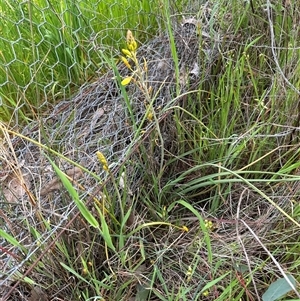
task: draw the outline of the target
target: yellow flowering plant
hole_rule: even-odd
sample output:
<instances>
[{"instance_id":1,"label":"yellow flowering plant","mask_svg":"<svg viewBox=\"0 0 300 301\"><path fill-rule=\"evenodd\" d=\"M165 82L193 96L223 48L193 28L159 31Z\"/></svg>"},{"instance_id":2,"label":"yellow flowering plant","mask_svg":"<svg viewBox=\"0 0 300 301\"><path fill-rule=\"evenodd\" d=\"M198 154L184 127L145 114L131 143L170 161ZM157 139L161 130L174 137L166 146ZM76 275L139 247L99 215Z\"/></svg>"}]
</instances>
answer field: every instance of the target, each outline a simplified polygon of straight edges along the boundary
<instances>
[{"instance_id":1,"label":"yellow flowering plant","mask_svg":"<svg viewBox=\"0 0 300 301\"><path fill-rule=\"evenodd\" d=\"M102 165L103 170L107 172L109 171L109 168L107 160L102 152L98 151L97 150L96 155L99 161Z\"/></svg>"},{"instance_id":2,"label":"yellow flowering plant","mask_svg":"<svg viewBox=\"0 0 300 301\"><path fill-rule=\"evenodd\" d=\"M148 66L147 61L144 57L142 63L139 62L137 55L138 44L137 43L134 36L129 29L126 36L126 46L128 47L122 49L123 55L119 58L124 64L132 73L121 81L121 86L126 86L132 82L134 82L142 92L144 92L145 99L144 103L146 108L146 119L151 123L155 118L155 113L151 103L152 86L147 85L147 78ZM134 67L130 64L133 63Z\"/></svg>"},{"instance_id":3,"label":"yellow flowering plant","mask_svg":"<svg viewBox=\"0 0 300 301\"><path fill-rule=\"evenodd\" d=\"M131 31L129 29L127 32L126 41L127 47L126 49L122 49L122 53L126 56L121 56L121 59L127 68L134 72L127 58L131 59L134 63L137 67L138 66L138 62L136 54L137 54L137 49L138 47L134 37ZM121 83L123 86L128 85L131 81L133 77L134 76L131 76L124 78Z\"/></svg>"}]
</instances>

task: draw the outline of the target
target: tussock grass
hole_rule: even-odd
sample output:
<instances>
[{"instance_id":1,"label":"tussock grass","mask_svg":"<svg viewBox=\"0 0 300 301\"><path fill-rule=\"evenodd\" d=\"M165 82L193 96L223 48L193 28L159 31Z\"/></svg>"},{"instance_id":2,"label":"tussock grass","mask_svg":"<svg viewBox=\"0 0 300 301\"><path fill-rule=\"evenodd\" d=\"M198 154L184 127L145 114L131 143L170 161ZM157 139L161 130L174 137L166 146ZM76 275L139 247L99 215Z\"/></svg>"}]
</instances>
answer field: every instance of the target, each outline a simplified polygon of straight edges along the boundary
<instances>
[{"instance_id":1,"label":"tussock grass","mask_svg":"<svg viewBox=\"0 0 300 301\"><path fill-rule=\"evenodd\" d=\"M183 83L184 68L179 63L183 57L174 25L190 12L172 11L187 5L184 1L168 9L167 2L160 2L154 7L162 12L153 19L134 13L142 8L147 12L153 8L145 1L133 4L124 17L122 6L104 2L93 9L93 3L73 5L64 1L61 7L50 7L47 15L41 4L28 3L25 10L22 4L7 9L7 21L20 19L27 24L22 30L25 39L20 41L18 35L16 46L22 48L24 43L29 43L26 63L40 57L38 44L44 47L44 60L21 73L24 62L15 59L11 46L3 39L2 57L6 59L10 85L2 87L1 94L6 103L3 121L7 121L11 111L19 110L21 99L31 113L38 107L43 107L44 96L31 101L30 93L48 95L48 86L43 84L51 78L53 98L70 93L102 65L102 72L111 70L127 108L127 122L135 130L121 164L110 164L117 160L106 152L89 154L89 160L98 160L100 167L87 168L67 157L71 152L64 140L52 141L46 126L40 140L23 137L9 126L2 124L1 160L12 169L13 173L26 189L27 185L11 135L26 139L46 153L41 155L52 165L59 180L59 201L50 193L46 203L40 191L21 191L31 202L23 212L22 219L14 227L16 203L3 199L0 210L7 224L0 234L5 242L0 250L6 257L3 287L7 280L15 280L5 291L4 298L25 298L38 292L53 299L81 300L259 300L275 280L292 275L299 282L299 145L299 78L298 23L300 12L295 1L278 4L255 2L226 1L208 2L200 8L190 7L191 13L200 20L199 51L196 55L201 64L196 87L191 78ZM157 65L143 58L147 41L127 58L132 68L121 67L114 57L118 47L130 49L128 43L118 43L124 35L123 27L131 27L135 37L146 41L150 24L161 23L169 38L173 86L163 80L152 95L148 69ZM87 42L93 32L97 35L114 27L112 35L100 39L105 45L101 54ZM132 102L137 90L141 94L144 111L138 111ZM296 286L286 297L295 300L300 297ZM17 113L22 122L27 122L26 108ZM100 14L107 17L108 27L97 21ZM63 161L76 168L76 176L70 173ZM173 97L160 103L162 91ZM76 110L65 122L71 127ZM25 83L31 73L33 89ZM32 114L30 119L45 120ZM26 85L26 92L16 96ZM51 220L47 218L46 212L51 212ZM47 16L46 23L41 16Z\"/></svg>"}]
</instances>

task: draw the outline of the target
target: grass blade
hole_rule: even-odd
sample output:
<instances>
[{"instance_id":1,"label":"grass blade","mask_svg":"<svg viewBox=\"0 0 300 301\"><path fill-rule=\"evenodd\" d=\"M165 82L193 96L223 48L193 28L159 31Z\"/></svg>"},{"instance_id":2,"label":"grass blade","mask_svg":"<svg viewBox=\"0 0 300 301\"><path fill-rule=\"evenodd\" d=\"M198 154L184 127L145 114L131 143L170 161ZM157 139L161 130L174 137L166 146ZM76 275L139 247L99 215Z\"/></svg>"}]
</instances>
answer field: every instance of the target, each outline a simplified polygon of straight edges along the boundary
<instances>
[{"instance_id":1,"label":"grass blade","mask_svg":"<svg viewBox=\"0 0 300 301\"><path fill-rule=\"evenodd\" d=\"M49 157L48 159L52 165L57 175L62 182L64 186L69 193L83 216L87 221L90 225L96 228L99 228L99 224L98 222L85 205L80 199L78 194L67 177L58 167Z\"/></svg>"}]
</instances>

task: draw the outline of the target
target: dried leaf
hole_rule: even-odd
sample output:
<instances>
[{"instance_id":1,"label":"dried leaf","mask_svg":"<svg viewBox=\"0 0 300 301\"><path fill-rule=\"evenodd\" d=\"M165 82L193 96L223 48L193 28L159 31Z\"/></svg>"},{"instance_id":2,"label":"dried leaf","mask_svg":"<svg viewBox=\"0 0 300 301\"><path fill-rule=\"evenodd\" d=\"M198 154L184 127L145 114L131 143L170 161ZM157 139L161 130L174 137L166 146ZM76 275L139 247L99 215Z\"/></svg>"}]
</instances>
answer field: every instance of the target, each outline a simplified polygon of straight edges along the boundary
<instances>
[{"instance_id":1,"label":"dried leaf","mask_svg":"<svg viewBox=\"0 0 300 301\"><path fill-rule=\"evenodd\" d=\"M59 178L55 177L51 180L51 181L46 184L45 184L40 193L41 196L44 196L56 190L60 190L63 186L61 181ZM75 181L81 178L82 176L82 170L78 167L74 167L70 169L69 169L65 172L68 177Z\"/></svg>"},{"instance_id":2,"label":"dried leaf","mask_svg":"<svg viewBox=\"0 0 300 301\"><path fill-rule=\"evenodd\" d=\"M200 72L200 69L198 64L196 63L198 62L195 62L193 68L190 72L190 74L192 74L196 76L198 76Z\"/></svg>"},{"instance_id":3,"label":"dried leaf","mask_svg":"<svg viewBox=\"0 0 300 301\"><path fill-rule=\"evenodd\" d=\"M43 291L40 287L35 287L31 290L31 294L29 298L28 297L28 301L48 301L48 297L46 293L44 292Z\"/></svg>"},{"instance_id":4,"label":"dried leaf","mask_svg":"<svg viewBox=\"0 0 300 301\"><path fill-rule=\"evenodd\" d=\"M93 115L91 122L91 123L86 125L79 136L81 138L86 139L86 137L92 133L95 129L97 127L103 122L103 118L100 118L106 115L105 114L105 108L103 107L99 107Z\"/></svg>"},{"instance_id":5,"label":"dried leaf","mask_svg":"<svg viewBox=\"0 0 300 301\"><path fill-rule=\"evenodd\" d=\"M95 113L94 113L92 118L90 127L93 129L94 129L100 117L102 117L105 113L104 109L102 108L98 108Z\"/></svg>"},{"instance_id":6,"label":"dried leaf","mask_svg":"<svg viewBox=\"0 0 300 301\"><path fill-rule=\"evenodd\" d=\"M5 182L3 186L6 186L3 190L3 194L5 198L8 202L15 202L21 198L27 193L27 189L30 189L30 182L28 176L29 175L24 175L18 176L14 174L10 174L9 177L7 177Z\"/></svg>"}]
</instances>

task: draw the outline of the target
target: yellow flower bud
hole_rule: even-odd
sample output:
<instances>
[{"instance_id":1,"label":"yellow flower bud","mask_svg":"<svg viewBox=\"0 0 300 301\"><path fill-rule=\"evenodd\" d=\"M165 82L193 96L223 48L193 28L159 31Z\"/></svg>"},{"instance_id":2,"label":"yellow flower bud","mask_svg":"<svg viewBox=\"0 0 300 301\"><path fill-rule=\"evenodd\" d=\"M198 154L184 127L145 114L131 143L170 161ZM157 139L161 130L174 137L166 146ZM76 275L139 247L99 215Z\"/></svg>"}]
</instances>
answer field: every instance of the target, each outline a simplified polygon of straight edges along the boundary
<instances>
[{"instance_id":1,"label":"yellow flower bud","mask_svg":"<svg viewBox=\"0 0 300 301\"><path fill-rule=\"evenodd\" d=\"M185 232L188 232L189 231L188 227L184 226L182 226L182 230Z\"/></svg>"},{"instance_id":2,"label":"yellow flower bud","mask_svg":"<svg viewBox=\"0 0 300 301\"><path fill-rule=\"evenodd\" d=\"M109 171L108 163L103 153L99 151L97 151L96 154L98 159L102 165L103 170L105 171Z\"/></svg>"},{"instance_id":3,"label":"yellow flower bud","mask_svg":"<svg viewBox=\"0 0 300 301\"><path fill-rule=\"evenodd\" d=\"M103 165L103 170L107 172L109 171L109 169L108 165Z\"/></svg>"},{"instance_id":4,"label":"yellow flower bud","mask_svg":"<svg viewBox=\"0 0 300 301\"><path fill-rule=\"evenodd\" d=\"M144 71L147 72L148 72L148 65L146 60L144 57Z\"/></svg>"},{"instance_id":5,"label":"yellow flower bud","mask_svg":"<svg viewBox=\"0 0 300 301\"><path fill-rule=\"evenodd\" d=\"M129 57L133 57L132 56L131 52L127 49L122 49L123 54L124 54Z\"/></svg>"},{"instance_id":6,"label":"yellow flower bud","mask_svg":"<svg viewBox=\"0 0 300 301\"><path fill-rule=\"evenodd\" d=\"M127 68L131 69L131 66L128 61L124 56L121 56L122 63L123 62L126 66Z\"/></svg>"},{"instance_id":7,"label":"yellow flower bud","mask_svg":"<svg viewBox=\"0 0 300 301\"><path fill-rule=\"evenodd\" d=\"M202 293L204 297L210 296L209 295L209 291L207 290Z\"/></svg>"},{"instance_id":8,"label":"yellow flower bud","mask_svg":"<svg viewBox=\"0 0 300 301\"><path fill-rule=\"evenodd\" d=\"M147 120L151 122L153 119L153 113L151 112L150 111L147 115Z\"/></svg>"},{"instance_id":9,"label":"yellow flower bud","mask_svg":"<svg viewBox=\"0 0 300 301\"><path fill-rule=\"evenodd\" d=\"M121 85L124 86L128 85L131 81L132 79L131 75L130 77L127 77L122 80Z\"/></svg>"},{"instance_id":10,"label":"yellow flower bud","mask_svg":"<svg viewBox=\"0 0 300 301\"><path fill-rule=\"evenodd\" d=\"M133 41L129 44L127 44L128 49L133 52L136 51L137 47L137 44L135 40Z\"/></svg>"},{"instance_id":11,"label":"yellow flower bud","mask_svg":"<svg viewBox=\"0 0 300 301\"><path fill-rule=\"evenodd\" d=\"M129 30L128 29L126 38L127 44L127 46L129 50L133 52L136 51L137 47L137 44L131 31Z\"/></svg>"},{"instance_id":12,"label":"yellow flower bud","mask_svg":"<svg viewBox=\"0 0 300 301\"><path fill-rule=\"evenodd\" d=\"M99 151L96 152L97 157L101 164L102 163L103 165L107 165L107 161L103 153Z\"/></svg>"}]
</instances>

